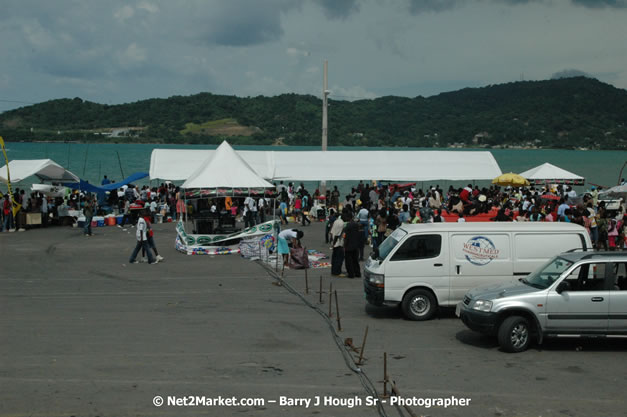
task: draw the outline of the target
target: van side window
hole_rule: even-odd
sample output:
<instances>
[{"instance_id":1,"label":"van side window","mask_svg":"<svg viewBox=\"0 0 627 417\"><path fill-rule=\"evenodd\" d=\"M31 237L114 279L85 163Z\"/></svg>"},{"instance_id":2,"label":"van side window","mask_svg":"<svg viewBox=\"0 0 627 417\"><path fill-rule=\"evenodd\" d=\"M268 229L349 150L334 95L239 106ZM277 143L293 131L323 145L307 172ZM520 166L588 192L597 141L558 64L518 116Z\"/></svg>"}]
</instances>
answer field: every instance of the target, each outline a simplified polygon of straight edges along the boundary
<instances>
[{"instance_id":1,"label":"van side window","mask_svg":"<svg viewBox=\"0 0 627 417\"><path fill-rule=\"evenodd\" d=\"M440 254L441 248L441 235L438 234L434 235L421 235L409 237L395 253L391 259L391 261L397 261L423 259L436 257Z\"/></svg>"}]
</instances>

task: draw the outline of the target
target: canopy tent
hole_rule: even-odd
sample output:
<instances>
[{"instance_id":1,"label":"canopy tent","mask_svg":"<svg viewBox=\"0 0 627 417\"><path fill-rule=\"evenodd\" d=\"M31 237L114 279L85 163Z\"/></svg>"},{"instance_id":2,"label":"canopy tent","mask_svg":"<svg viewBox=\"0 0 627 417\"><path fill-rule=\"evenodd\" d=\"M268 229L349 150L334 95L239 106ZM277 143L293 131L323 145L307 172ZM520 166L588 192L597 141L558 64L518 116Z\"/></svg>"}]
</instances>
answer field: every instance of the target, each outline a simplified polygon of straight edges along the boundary
<instances>
[{"instance_id":1,"label":"canopy tent","mask_svg":"<svg viewBox=\"0 0 627 417\"><path fill-rule=\"evenodd\" d=\"M274 185L260 177L240 155L239 156L225 140L207 159L198 166L195 172L192 173L182 186L185 189L232 189L251 188L255 189L260 188L274 188Z\"/></svg>"},{"instance_id":2,"label":"canopy tent","mask_svg":"<svg viewBox=\"0 0 627 417\"><path fill-rule=\"evenodd\" d=\"M583 185L585 180L584 178L549 163L545 163L541 165L519 174L528 180L532 184L558 184L579 185Z\"/></svg>"},{"instance_id":3,"label":"canopy tent","mask_svg":"<svg viewBox=\"0 0 627 417\"><path fill-rule=\"evenodd\" d=\"M123 180L119 182L98 186L89 183L81 179L79 183L67 183L63 184L63 185L72 189L76 189L96 193L103 193L107 191L115 190L123 186L148 176L148 173L143 172L139 172L131 175Z\"/></svg>"},{"instance_id":4,"label":"canopy tent","mask_svg":"<svg viewBox=\"0 0 627 417\"><path fill-rule=\"evenodd\" d=\"M31 176L36 176L40 181L61 182L79 182L79 178L74 174L50 159L42 159L38 160L14 160L10 161L8 166L10 175L10 179L12 183L17 183ZM8 182L6 177L7 169L6 165L0 168L0 180L6 183Z\"/></svg>"},{"instance_id":5,"label":"canopy tent","mask_svg":"<svg viewBox=\"0 0 627 417\"><path fill-rule=\"evenodd\" d=\"M623 185L618 185L602 191L599 193L602 198L611 198L613 197L627 199L627 184Z\"/></svg>"},{"instance_id":6,"label":"canopy tent","mask_svg":"<svg viewBox=\"0 0 627 417\"><path fill-rule=\"evenodd\" d=\"M491 152L484 151L411 151L405 150L383 151L359 151L235 151L259 176L268 180L333 181L347 180L354 181L370 179L393 181L415 180L419 181L442 180L491 180L502 173ZM151 156L150 178L175 181L190 179L194 172L218 150L188 150L154 149Z\"/></svg>"}]
</instances>

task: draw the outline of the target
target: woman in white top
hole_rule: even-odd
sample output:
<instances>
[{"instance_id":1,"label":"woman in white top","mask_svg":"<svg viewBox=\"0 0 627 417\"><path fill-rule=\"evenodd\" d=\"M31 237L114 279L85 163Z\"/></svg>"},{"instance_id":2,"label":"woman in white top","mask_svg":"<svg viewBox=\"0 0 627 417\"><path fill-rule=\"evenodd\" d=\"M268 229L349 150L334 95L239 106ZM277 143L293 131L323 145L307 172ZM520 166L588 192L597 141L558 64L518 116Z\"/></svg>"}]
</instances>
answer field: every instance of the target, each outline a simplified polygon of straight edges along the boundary
<instances>
[{"instance_id":1,"label":"woman in white top","mask_svg":"<svg viewBox=\"0 0 627 417\"><path fill-rule=\"evenodd\" d=\"M278 254L283 255L283 262L285 266L288 264L288 257L290 252L289 250L288 241L295 239L299 241L304 235L302 231L295 229L287 229L280 232L278 236Z\"/></svg>"}]
</instances>

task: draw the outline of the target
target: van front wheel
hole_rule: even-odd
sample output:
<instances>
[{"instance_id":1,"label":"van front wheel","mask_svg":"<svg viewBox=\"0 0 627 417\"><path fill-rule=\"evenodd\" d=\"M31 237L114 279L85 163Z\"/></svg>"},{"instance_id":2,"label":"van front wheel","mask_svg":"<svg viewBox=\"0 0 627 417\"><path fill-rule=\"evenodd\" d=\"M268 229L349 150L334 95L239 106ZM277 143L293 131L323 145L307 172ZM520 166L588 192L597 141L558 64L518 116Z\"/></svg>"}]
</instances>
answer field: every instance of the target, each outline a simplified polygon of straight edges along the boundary
<instances>
[{"instance_id":1,"label":"van front wheel","mask_svg":"<svg viewBox=\"0 0 627 417\"><path fill-rule=\"evenodd\" d=\"M422 321L431 319L435 314L437 307L437 303L433 295L428 291L421 289L415 289L406 294L402 303L402 309L406 318L416 321Z\"/></svg>"}]
</instances>

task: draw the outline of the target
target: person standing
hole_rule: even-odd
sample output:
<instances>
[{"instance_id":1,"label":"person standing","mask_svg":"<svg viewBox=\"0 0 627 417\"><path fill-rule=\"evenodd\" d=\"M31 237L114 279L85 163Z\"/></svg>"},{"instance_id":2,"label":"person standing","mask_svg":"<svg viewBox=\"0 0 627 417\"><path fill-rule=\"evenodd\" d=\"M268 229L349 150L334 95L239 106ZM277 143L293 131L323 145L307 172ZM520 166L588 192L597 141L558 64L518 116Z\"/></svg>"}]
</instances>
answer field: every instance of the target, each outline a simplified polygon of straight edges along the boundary
<instances>
[{"instance_id":1,"label":"person standing","mask_svg":"<svg viewBox=\"0 0 627 417\"><path fill-rule=\"evenodd\" d=\"M3 206L3 213L4 217L3 224L3 231L14 231L12 207L11 197L8 192L4 195Z\"/></svg>"},{"instance_id":2,"label":"person standing","mask_svg":"<svg viewBox=\"0 0 627 417\"><path fill-rule=\"evenodd\" d=\"M344 240L344 253L345 265L348 277L349 278L361 278L359 260L359 249L360 245L363 240L363 234L360 230L359 224L353 220L351 220L345 225Z\"/></svg>"},{"instance_id":3,"label":"person standing","mask_svg":"<svg viewBox=\"0 0 627 417\"><path fill-rule=\"evenodd\" d=\"M329 243L331 241L332 243L332 236L330 240L330 231L333 225L337 218L335 210L333 208L329 209L329 216L325 225L325 243Z\"/></svg>"},{"instance_id":4,"label":"person standing","mask_svg":"<svg viewBox=\"0 0 627 417\"><path fill-rule=\"evenodd\" d=\"M387 222L387 214L385 209L381 209L375 221L376 226L377 230L377 242L376 247L378 248L385 239L385 235L387 230L388 223Z\"/></svg>"},{"instance_id":5,"label":"person standing","mask_svg":"<svg viewBox=\"0 0 627 417\"><path fill-rule=\"evenodd\" d=\"M364 241L367 240L369 232L369 212L366 205L362 203L361 207L359 210L357 214L357 216L359 223L363 226L364 230Z\"/></svg>"},{"instance_id":6,"label":"person standing","mask_svg":"<svg viewBox=\"0 0 627 417\"><path fill-rule=\"evenodd\" d=\"M250 196L245 198L244 204L246 208L245 221L245 226L246 228L255 226L255 219L257 208L255 200Z\"/></svg>"},{"instance_id":7,"label":"person standing","mask_svg":"<svg viewBox=\"0 0 627 417\"><path fill-rule=\"evenodd\" d=\"M258 199L257 205L258 209L258 214L259 218L257 219L259 223L265 223L265 214L267 203L264 197L263 196Z\"/></svg>"},{"instance_id":8,"label":"person standing","mask_svg":"<svg viewBox=\"0 0 627 417\"><path fill-rule=\"evenodd\" d=\"M91 198L87 198L85 202L85 206L84 207L83 212L85 219L84 228L84 232L85 236L92 236L91 224L94 212L93 203Z\"/></svg>"},{"instance_id":9,"label":"person standing","mask_svg":"<svg viewBox=\"0 0 627 417\"><path fill-rule=\"evenodd\" d=\"M304 232L296 229L287 229L280 232L278 236L278 246L277 250L279 255L282 255L283 261L283 265L286 266L288 265L289 256L290 252L288 243L294 240L300 241L304 235Z\"/></svg>"},{"instance_id":10,"label":"person standing","mask_svg":"<svg viewBox=\"0 0 627 417\"><path fill-rule=\"evenodd\" d=\"M43 195L42 198L40 210L41 210L42 226L43 228L47 227L48 221L48 215L49 211L47 197L46 195Z\"/></svg>"},{"instance_id":11,"label":"person standing","mask_svg":"<svg viewBox=\"0 0 627 417\"><path fill-rule=\"evenodd\" d=\"M155 264L159 262L158 260L153 257L152 253L148 244L148 238L147 234L148 230L147 223L143 217L139 216L136 229L136 239L137 243L129 259L129 263L134 264L139 263L136 258L140 250L142 250L146 253L148 258L149 264ZM149 215L149 213L144 213L145 215Z\"/></svg>"},{"instance_id":12,"label":"person standing","mask_svg":"<svg viewBox=\"0 0 627 417\"><path fill-rule=\"evenodd\" d=\"M331 264L331 274L337 276L344 276L341 271L342 269L342 264L344 260L344 248L343 235L346 215L342 213L342 216L338 217L333 224L330 232L333 246Z\"/></svg>"}]
</instances>

